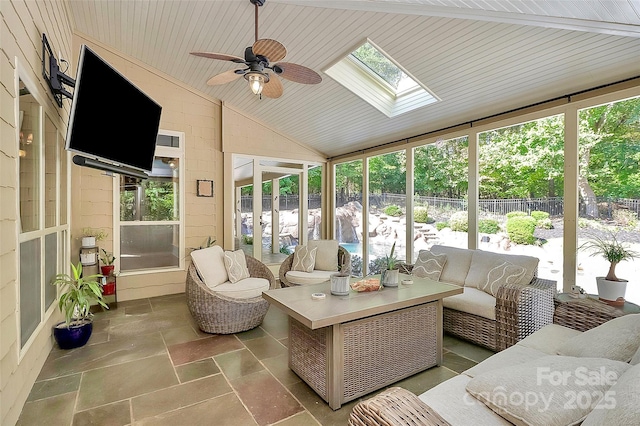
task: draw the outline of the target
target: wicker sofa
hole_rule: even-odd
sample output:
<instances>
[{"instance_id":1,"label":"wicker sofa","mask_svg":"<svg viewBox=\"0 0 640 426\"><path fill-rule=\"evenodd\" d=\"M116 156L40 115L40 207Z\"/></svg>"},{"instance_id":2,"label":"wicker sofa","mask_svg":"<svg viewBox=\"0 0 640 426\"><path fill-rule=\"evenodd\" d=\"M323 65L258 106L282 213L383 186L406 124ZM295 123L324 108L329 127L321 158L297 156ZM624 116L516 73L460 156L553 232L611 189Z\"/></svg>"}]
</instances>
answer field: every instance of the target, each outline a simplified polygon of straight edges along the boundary
<instances>
[{"instance_id":1,"label":"wicker sofa","mask_svg":"<svg viewBox=\"0 0 640 426\"><path fill-rule=\"evenodd\" d=\"M581 424L585 426L618 425L640 425L640 412L636 403L640 398L640 313L613 319L583 332L557 324L548 325L509 348L496 354L456 376L441 383L418 396L400 387L392 387L371 398L357 403L350 415L349 426L453 425L558 425Z\"/></svg>"},{"instance_id":2,"label":"wicker sofa","mask_svg":"<svg viewBox=\"0 0 640 426\"><path fill-rule=\"evenodd\" d=\"M297 285L303 285L314 284L329 280L331 275L337 272L338 268L341 268L341 272L348 275L351 273L351 258L349 252L341 246L339 246L337 240L313 240L308 242L308 246L313 247L317 246L319 250L326 250L326 247L331 246L332 255L334 260L331 266L327 265L321 269L314 267L313 271L309 272L292 271L295 253L288 256L282 263L279 269L279 279L282 287L289 287Z\"/></svg>"},{"instance_id":3,"label":"wicker sofa","mask_svg":"<svg viewBox=\"0 0 640 426\"><path fill-rule=\"evenodd\" d=\"M544 326L553 322L554 305L553 298L556 292L556 281L537 278L537 269L538 259L530 256L502 254L479 250L464 249L439 245L434 245L429 251L438 257L444 255L446 260L439 276L440 281L464 286L464 293L444 299L444 331L495 351L506 349ZM495 266L506 262L524 268L526 272L518 283L506 283L498 287L494 297L479 288ZM407 270L412 270L416 265L407 265Z\"/></svg>"},{"instance_id":4,"label":"wicker sofa","mask_svg":"<svg viewBox=\"0 0 640 426\"><path fill-rule=\"evenodd\" d=\"M215 265L215 269L223 268L219 272L222 277L212 284L206 283L202 276L205 270L199 272L196 266L196 256L192 253L193 262L188 269L186 279L186 287L185 291L189 310L201 330L208 333L223 334L231 334L253 329L262 323L270 304L261 296L261 289L277 289L277 282L273 274L266 265L249 255L244 255L249 275L248 281L251 285L248 290L237 284L230 284L220 259L221 250L218 246L198 251L200 263L208 266ZM253 284L257 282L262 287L257 287ZM264 286L258 282L264 281ZM211 252L203 255L207 251Z\"/></svg>"}]
</instances>

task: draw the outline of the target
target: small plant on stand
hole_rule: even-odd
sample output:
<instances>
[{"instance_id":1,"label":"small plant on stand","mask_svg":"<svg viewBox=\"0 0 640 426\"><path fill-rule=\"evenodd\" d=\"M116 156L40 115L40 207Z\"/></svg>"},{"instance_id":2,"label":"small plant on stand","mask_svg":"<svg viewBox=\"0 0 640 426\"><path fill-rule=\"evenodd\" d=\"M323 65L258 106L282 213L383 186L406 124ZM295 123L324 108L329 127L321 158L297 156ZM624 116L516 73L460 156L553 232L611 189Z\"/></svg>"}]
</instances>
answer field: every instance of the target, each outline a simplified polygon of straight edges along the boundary
<instances>
[{"instance_id":1,"label":"small plant on stand","mask_svg":"<svg viewBox=\"0 0 640 426\"><path fill-rule=\"evenodd\" d=\"M101 249L102 255L100 256L100 260L103 265L101 267L101 271L103 276L107 277L114 271L114 266L115 258L112 253L107 252L105 249Z\"/></svg>"}]
</instances>

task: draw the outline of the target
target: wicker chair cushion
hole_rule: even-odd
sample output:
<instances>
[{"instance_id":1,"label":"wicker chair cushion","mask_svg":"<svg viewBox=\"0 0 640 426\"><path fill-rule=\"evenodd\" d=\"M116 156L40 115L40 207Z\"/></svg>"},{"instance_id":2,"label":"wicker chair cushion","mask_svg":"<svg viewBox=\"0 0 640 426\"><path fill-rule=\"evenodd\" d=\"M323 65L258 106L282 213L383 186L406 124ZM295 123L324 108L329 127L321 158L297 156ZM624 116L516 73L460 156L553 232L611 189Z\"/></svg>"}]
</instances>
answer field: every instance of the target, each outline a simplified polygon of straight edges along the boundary
<instances>
[{"instance_id":1,"label":"wicker chair cushion","mask_svg":"<svg viewBox=\"0 0 640 426\"><path fill-rule=\"evenodd\" d=\"M315 270L311 272L289 271L286 274L286 278L291 284L298 285L305 285L316 284L330 280L330 276L335 272L333 271L323 271Z\"/></svg>"},{"instance_id":2,"label":"wicker chair cushion","mask_svg":"<svg viewBox=\"0 0 640 426\"><path fill-rule=\"evenodd\" d=\"M479 250L473 250L473 258L466 278L464 283L465 287L470 287L479 288L486 284L489 272L497 266L505 262L521 267L525 269L525 274L515 283L528 284L532 280L536 272L539 261L539 259L531 256L515 255L509 255Z\"/></svg>"},{"instance_id":3,"label":"wicker chair cushion","mask_svg":"<svg viewBox=\"0 0 640 426\"><path fill-rule=\"evenodd\" d=\"M478 289L483 291L496 297L499 287L506 284L516 284L521 283L521 280L526 271L523 267L515 265L505 261L500 260L492 269L490 269L484 283L477 287Z\"/></svg>"},{"instance_id":4,"label":"wicker chair cushion","mask_svg":"<svg viewBox=\"0 0 640 426\"><path fill-rule=\"evenodd\" d=\"M566 341L558 350L558 354L563 355L579 357L597 357L629 362L632 358L640 346L640 314L631 314L615 318L585 332Z\"/></svg>"},{"instance_id":5,"label":"wicker chair cushion","mask_svg":"<svg viewBox=\"0 0 640 426\"><path fill-rule=\"evenodd\" d=\"M312 272L314 268L316 261L317 247L312 248L302 245L298 245L295 249L291 270L295 271L306 272Z\"/></svg>"},{"instance_id":6,"label":"wicker chair cushion","mask_svg":"<svg viewBox=\"0 0 640 426\"><path fill-rule=\"evenodd\" d=\"M609 395L615 395L615 406L612 406L612 402L610 398L603 398L598 405L585 419L581 426L622 425L640 425L640 410L638 410L638 402L640 399L640 365L636 365L625 372L609 390Z\"/></svg>"},{"instance_id":7,"label":"wicker chair cushion","mask_svg":"<svg viewBox=\"0 0 640 426\"><path fill-rule=\"evenodd\" d=\"M225 251L224 256L225 268L227 272L230 283L235 283L239 281L250 277L249 271L247 267L244 251L240 250L234 251Z\"/></svg>"},{"instance_id":8,"label":"wicker chair cushion","mask_svg":"<svg viewBox=\"0 0 640 426\"><path fill-rule=\"evenodd\" d=\"M631 367L627 363L601 358L581 358L552 355L543 357L532 361L491 371L471 379L466 387L467 391L509 421L515 424L561 426L578 424L588 415L592 408L590 403L580 403L580 398L576 399L576 395L584 394L593 395L603 395L616 382L605 378L613 377L618 378ZM537 398L527 398L526 392L534 392ZM602 380L585 380L585 377L602 377ZM575 373L579 369L584 369L584 375ZM519 403L511 396L518 396L527 400L517 399Z\"/></svg>"},{"instance_id":9,"label":"wicker chair cushion","mask_svg":"<svg viewBox=\"0 0 640 426\"><path fill-rule=\"evenodd\" d=\"M443 299L443 307L475 315L492 320L496 320L496 298L478 289L465 287L463 293L448 297Z\"/></svg>"},{"instance_id":10,"label":"wicker chair cushion","mask_svg":"<svg viewBox=\"0 0 640 426\"><path fill-rule=\"evenodd\" d=\"M261 296L263 291L269 290L270 284L268 280L263 278L255 278L251 277L239 281L235 283L228 281L215 287L214 292L219 295L236 299L247 299Z\"/></svg>"},{"instance_id":11,"label":"wicker chair cushion","mask_svg":"<svg viewBox=\"0 0 640 426\"><path fill-rule=\"evenodd\" d=\"M539 350L551 355L556 354L560 346L569 339L583 333L579 331L568 327L555 324L548 324L517 343L516 345Z\"/></svg>"},{"instance_id":12,"label":"wicker chair cushion","mask_svg":"<svg viewBox=\"0 0 640 426\"><path fill-rule=\"evenodd\" d=\"M466 425L483 426L487 425L496 426L513 426L508 422L491 410L490 408L467 393L465 389L467 384L472 379L464 374L460 374L450 379L445 381L418 396L424 402L439 414L452 425Z\"/></svg>"},{"instance_id":13,"label":"wicker chair cushion","mask_svg":"<svg viewBox=\"0 0 640 426\"><path fill-rule=\"evenodd\" d=\"M430 251L435 254L447 254L447 261L440 277L440 281L463 286L472 261L474 250L471 250L439 245L435 245L431 247Z\"/></svg>"},{"instance_id":14,"label":"wicker chair cushion","mask_svg":"<svg viewBox=\"0 0 640 426\"><path fill-rule=\"evenodd\" d=\"M337 257L338 249L338 240L310 240L307 245L312 249L317 246L317 250L314 270L327 271L338 271L338 261Z\"/></svg>"},{"instance_id":15,"label":"wicker chair cushion","mask_svg":"<svg viewBox=\"0 0 640 426\"><path fill-rule=\"evenodd\" d=\"M423 278L428 278L437 281L439 281L444 267L447 261L447 256L445 253L437 255L428 250L420 250L417 260L412 269L412 275Z\"/></svg>"},{"instance_id":16,"label":"wicker chair cushion","mask_svg":"<svg viewBox=\"0 0 640 426\"><path fill-rule=\"evenodd\" d=\"M198 274L207 287L212 289L219 285L228 281L229 280L224 261L224 250L219 246L213 246L211 247L192 251L191 254L192 261L196 268Z\"/></svg>"}]
</instances>

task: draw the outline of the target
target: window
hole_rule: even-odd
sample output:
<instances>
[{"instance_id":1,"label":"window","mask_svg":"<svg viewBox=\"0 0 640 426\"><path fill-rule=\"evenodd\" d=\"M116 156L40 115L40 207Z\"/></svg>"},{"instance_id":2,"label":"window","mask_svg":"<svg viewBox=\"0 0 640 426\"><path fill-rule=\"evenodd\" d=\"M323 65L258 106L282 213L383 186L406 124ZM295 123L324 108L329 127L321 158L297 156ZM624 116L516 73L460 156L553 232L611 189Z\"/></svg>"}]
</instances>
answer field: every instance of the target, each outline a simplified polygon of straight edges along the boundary
<instances>
[{"instance_id":1,"label":"window","mask_svg":"<svg viewBox=\"0 0 640 426\"><path fill-rule=\"evenodd\" d=\"M25 348L53 310L56 297L56 288L49 283L55 275L64 271L61 259L66 259L67 219L67 189L68 185L67 158L63 138L55 125L25 81L19 79L19 86L17 135L19 159L19 220L18 224L19 252L19 324L20 348Z\"/></svg>"},{"instance_id":2,"label":"window","mask_svg":"<svg viewBox=\"0 0 640 426\"><path fill-rule=\"evenodd\" d=\"M387 54L370 40L366 41L330 67L325 70L326 74L389 117L393 117L433 103L440 100L424 86L414 78Z\"/></svg>"},{"instance_id":3,"label":"window","mask_svg":"<svg viewBox=\"0 0 640 426\"><path fill-rule=\"evenodd\" d=\"M183 167L181 167L183 152L183 133L171 133L161 130L156 143L156 154L151 172L148 179L142 180L124 176L120 176L120 210L119 214L120 250L120 271L127 272L168 268L180 268L184 253L184 228L182 221Z\"/></svg>"},{"instance_id":4,"label":"window","mask_svg":"<svg viewBox=\"0 0 640 426\"><path fill-rule=\"evenodd\" d=\"M335 165L335 237L341 246L351 253L352 275L363 275L363 246L364 242L362 232L363 211L362 207L363 183L363 160L357 160Z\"/></svg>"}]
</instances>

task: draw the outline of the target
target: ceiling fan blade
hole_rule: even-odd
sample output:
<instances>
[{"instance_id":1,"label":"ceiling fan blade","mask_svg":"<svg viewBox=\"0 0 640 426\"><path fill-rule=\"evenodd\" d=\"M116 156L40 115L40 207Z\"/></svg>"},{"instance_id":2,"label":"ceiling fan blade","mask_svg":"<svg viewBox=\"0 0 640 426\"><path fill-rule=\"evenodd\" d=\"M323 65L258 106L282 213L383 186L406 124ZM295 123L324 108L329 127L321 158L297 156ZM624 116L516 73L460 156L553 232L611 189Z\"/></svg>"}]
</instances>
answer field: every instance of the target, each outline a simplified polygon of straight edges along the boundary
<instances>
[{"instance_id":1,"label":"ceiling fan blade","mask_svg":"<svg viewBox=\"0 0 640 426\"><path fill-rule=\"evenodd\" d=\"M276 62L284 58L287 52L285 47L279 42L275 40L269 39L259 39L252 45L252 50L255 55L260 55L265 57L271 62Z\"/></svg>"},{"instance_id":2,"label":"ceiling fan blade","mask_svg":"<svg viewBox=\"0 0 640 426\"><path fill-rule=\"evenodd\" d=\"M273 68L279 68L283 71L277 74L288 80L299 83L308 84L319 84L322 80L320 75L311 69L304 66L293 63L282 62L277 64Z\"/></svg>"},{"instance_id":3,"label":"ceiling fan blade","mask_svg":"<svg viewBox=\"0 0 640 426\"><path fill-rule=\"evenodd\" d=\"M269 81L264 85L262 93L265 96L271 98L279 98L283 93L283 86L279 78L272 72L269 76Z\"/></svg>"},{"instance_id":4,"label":"ceiling fan blade","mask_svg":"<svg viewBox=\"0 0 640 426\"><path fill-rule=\"evenodd\" d=\"M236 73L236 70L231 70L224 72L215 76L211 78L207 81L207 85L216 85L225 84L234 81L239 78L244 74L242 73Z\"/></svg>"},{"instance_id":5,"label":"ceiling fan blade","mask_svg":"<svg viewBox=\"0 0 640 426\"><path fill-rule=\"evenodd\" d=\"M206 52L192 52L189 54L196 56L219 60L229 61L239 63L245 63L244 59L237 56L218 53Z\"/></svg>"}]
</instances>

